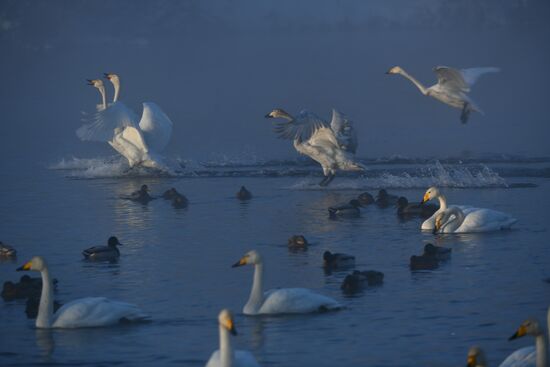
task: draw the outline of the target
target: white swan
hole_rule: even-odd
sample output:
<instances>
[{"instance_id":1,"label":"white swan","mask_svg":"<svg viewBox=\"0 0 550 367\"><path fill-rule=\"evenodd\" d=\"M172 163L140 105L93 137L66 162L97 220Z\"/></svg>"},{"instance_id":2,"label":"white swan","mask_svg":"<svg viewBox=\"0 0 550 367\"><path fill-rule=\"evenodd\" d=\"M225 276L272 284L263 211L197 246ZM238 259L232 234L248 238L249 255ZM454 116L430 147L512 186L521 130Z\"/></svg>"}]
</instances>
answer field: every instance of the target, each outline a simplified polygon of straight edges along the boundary
<instances>
[{"instance_id":1,"label":"white swan","mask_svg":"<svg viewBox=\"0 0 550 367\"><path fill-rule=\"evenodd\" d=\"M275 131L282 139L293 139L293 145L298 152L308 156L319 163L322 167L325 178L320 182L320 186L326 186L334 179L337 170L351 171L364 170L363 166L354 161L357 147L357 135L352 123L344 115L333 109L332 120L330 125L314 114L304 110L296 118L281 109L275 109L264 117L269 118L282 118L288 121L276 124Z\"/></svg>"},{"instance_id":2,"label":"white swan","mask_svg":"<svg viewBox=\"0 0 550 367\"><path fill-rule=\"evenodd\" d=\"M422 204L430 200L437 199L439 200L439 209L429 218L424 221L421 226L421 230L434 230L435 226L435 219L438 213L442 212L448 208L447 204L447 200L445 196L441 193L437 187L429 187L425 193L421 202ZM459 208L466 214L472 210L477 209L469 206L456 206Z\"/></svg>"},{"instance_id":3,"label":"white swan","mask_svg":"<svg viewBox=\"0 0 550 367\"><path fill-rule=\"evenodd\" d=\"M341 305L333 299L326 296L315 293L309 289L297 288L290 288L274 289L263 293L263 263L262 258L257 251L253 250L243 256L238 262L232 266L235 267L251 264L255 267L252 289L248 301L243 309L243 313L247 315L268 314L305 313L333 310L341 308Z\"/></svg>"},{"instance_id":4,"label":"white swan","mask_svg":"<svg viewBox=\"0 0 550 367\"><path fill-rule=\"evenodd\" d=\"M518 220L505 213L489 209L480 209L470 210L467 215L459 207L450 207L443 211L436 214L434 233L466 233L483 232L496 231L504 229L508 229Z\"/></svg>"},{"instance_id":5,"label":"white swan","mask_svg":"<svg viewBox=\"0 0 550 367\"><path fill-rule=\"evenodd\" d=\"M478 78L484 74L498 72L501 70L495 67L481 67L465 69L460 70L444 66L438 66L433 69L437 76L438 82L434 85L430 87L426 87L400 67L396 66L388 70L386 74L400 74L415 84L422 94L436 99L448 105L462 110L460 119L463 124L467 122L471 111L483 113L475 104L467 94Z\"/></svg>"},{"instance_id":6,"label":"white swan","mask_svg":"<svg viewBox=\"0 0 550 367\"><path fill-rule=\"evenodd\" d=\"M214 351L211 356L206 365L206 367L259 367L259 365L255 358L250 352L241 350L233 350L232 346L230 333L234 335L237 334L231 312L227 309L223 309L218 316L219 326L220 346L219 350Z\"/></svg>"},{"instance_id":7,"label":"white swan","mask_svg":"<svg viewBox=\"0 0 550 367\"><path fill-rule=\"evenodd\" d=\"M547 312L547 330L548 336L545 336L544 332L539 325L537 321L533 320L528 320L524 321L513 336L508 339L511 340L527 335L531 335L535 337L535 346L531 346L518 349L507 357L500 365L500 367L547 367L548 359L548 342L547 338L550 338L550 306Z\"/></svg>"},{"instance_id":8,"label":"white swan","mask_svg":"<svg viewBox=\"0 0 550 367\"><path fill-rule=\"evenodd\" d=\"M42 282L42 289L36 325L37 328L68 328L91 327L106 326L116 324L123 321L138 321L150 318L145 314L135 305L111 300L101 297L90 297L75 300L64 305L54 314L53 311L53 290L52 281L47 264L42 257L36 256L28 262L16 270L21 271L35 270L41 272Z\"/></svg>"}]
</instances>

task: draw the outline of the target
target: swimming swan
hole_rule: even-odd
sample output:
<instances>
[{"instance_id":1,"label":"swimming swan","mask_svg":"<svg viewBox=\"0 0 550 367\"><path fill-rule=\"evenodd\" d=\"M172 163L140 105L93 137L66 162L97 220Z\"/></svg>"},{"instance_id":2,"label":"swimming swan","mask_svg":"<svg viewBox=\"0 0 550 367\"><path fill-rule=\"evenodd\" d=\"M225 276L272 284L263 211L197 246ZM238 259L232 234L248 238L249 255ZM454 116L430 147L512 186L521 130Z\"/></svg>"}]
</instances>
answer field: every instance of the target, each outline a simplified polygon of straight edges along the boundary
<instances>
[{"instance_id":1,"label":"swimming swan","mask_svg":"<svg viewBox=\"0 0 550 367\"><path fill-rule=\"evenodd\" d=\"M436 213L434 233L465 233L484 232L495 231L504 229L508 229L518 220L505 213L489 209L475 209L466 214L459 207L451 207L437 214Z\"/></svg>"},{"instance_id":2,"label":"swimming swan","mask_svg":"<svg viewBox=\"0 0 550 367\"><path fill-rule=\"evenodd\" d=\"M341 308L341 305L333 299L316 293L308 289L298 288L290 288L274 289L263 293L263 263L262 258L257 251L253 250L243 256L233 267L237 267L250 264L255 267L253 284L249 299L243 309L243 313L247 315L268 314L305 313L332 310Z\"/></svg>"},{"instance_id":3,"label":"swimming swan","mask_svg":"<svg viewBox=\"0 0 550 367\"><path fill-rule=\"evenodd\" d=\"M101 297L91 297L78 299L66 304L53 314L53 288L52 281L46 261L41 256L35 256L27 263L16 270L19 271L26 271L30 270L39 271L42 277L42 288L38 313L36 324L36 328L68 328L91 327L106 326L116 324L122 321L136 321L148 319L148 315L144 314L136 305L111 300Z\"/></svg>"},{"instance_id":4,"label":"swimming swan","mask_svg":"<svg viewBox=\"0 0 550 367\"><path fill-rule=\"evenodd\" d=\"M535 346L524 347L517 350L511 354L501 363L500 367L547 367L548 358L548 342L547 337L537 321L533 320L526 320L521 325L513 336L508 339L513 340L527 335L531 335L535 337ZM550 333L550 306L547 312L547 327Z\"/></svg>"},{"instance_id":5,"label":"swimming swan","mask_svg":"<svg viewBox=\"0 0 550 367\"><path fill-rule=\"evenodd\" d=\"M250 352L241 350L235 350L234 352L231 342L231 336L228 334L236 335L237 333L232 315L230 311L225 309L220 312L218 317L219 325L220 346L219 350L214 351L207 363L205 367L259 367L259 365L255 358Z\"/></svg>"},{"instance_id":6,"label":"swimming swan","mask_svg":"<svg viewBox=\"0 0 550 367\"><path fill-rule=\"evenodd\" d=\"M293 139L293 145L298 152L308 156L317 162L322 166L325 178L320 182L320 186L327 186L334 178L337 170L352 171L364 170L363 166L354 161L357 147L357 135L352 123L344 115L333 109L332 120L330 125L314 114L303 110L296 118L281 109L275 109L264 117L269 118L283 118L288 122L277 123L274 130L281 139Z\"/></svg>"},{"instance_id":7,"label":"swimming swan","mask_svg":"<svg viewBox=\"0 0 550 367\"><path fill-rule=\"evenodd\" d=\"M406 78L416 85L422 94L436 99L448 105L462 110L460 119L463 124L467 122L471 111L483 113L475 104L467 94L480 76L487 73L499 72L501 69L494 67L481 67L458 70L450 67L442 66L438 66L433 69L437 76L438 80L437 84L427 88L418 81L399 66L395 66L386 72L386 74L399 74Z\"/></svg>"},{"instance_id":8,"label":"swimming swan","mask_svg":"<svg viewBox=\"0 0 550 367\"><path fill-rule=\"evenodd\" d=\"M433 231L435 227L435 219L437 214L444 211L448 208L447 203L446 197L441 193L437 187L430 187L425 193L421 202L423 204L430 200L437 199L439 200L439 209L429 218L424 221L421 226L421 230L429 230ZM460 208L466 215L470 210L475 209L470 206L456 206Z\"/></svg>"}]
</instances>

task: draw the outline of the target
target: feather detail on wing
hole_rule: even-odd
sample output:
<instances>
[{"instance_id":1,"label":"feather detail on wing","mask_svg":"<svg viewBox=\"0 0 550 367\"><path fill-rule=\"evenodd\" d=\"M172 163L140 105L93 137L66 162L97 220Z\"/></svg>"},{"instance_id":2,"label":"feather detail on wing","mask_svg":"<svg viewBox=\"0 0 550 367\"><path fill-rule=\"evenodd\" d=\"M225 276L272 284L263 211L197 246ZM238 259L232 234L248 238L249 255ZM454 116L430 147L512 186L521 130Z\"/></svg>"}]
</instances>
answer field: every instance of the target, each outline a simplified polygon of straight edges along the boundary
<instances>
[{"instance_id":1,"label":"feather detail on wing","mask_svg":"<svg viewBox=\"0 0 550 367\"><path fill-rule=\"evenodd\" d=\"M115 128L123 128L129 126L136 126L137 117L135 113L127 107L122 102L115 102L103 110L98 110L90 119L84 120L87 122L75 131L79 138L84 141L97 141L106 142L112 140Z\"/></svg>"},{"instance_id":2,"label":"feather detail on wing","mask_svg":"<svg viewBox=\"0 0 550 367\"><path fill-rule=\"evenodd\" d=\"M471 88L480 76L487 73L498 72L501 70L495 67L482 67L465 69L459 70L444 66L438 66L433 69L438 78L438 84L447 88L457 90L465 93L470 91Z\"/></svg>"},{"instance_id":3,"label":"feather detail on wing","mask_svg":"<svg viewBox=\"0 0 550 367\"><path fill-rule=\"evenodd\" d=\"M276 123L274 129L275 133L277 133L279 138L286 139L297 139L301 141L308 140L322 128L327 128L328 124L316 115L303 109L296 118L288 122Z\"/></svg>"},{"instance_id":4,"label":"feather detail on wing","mask_svg":"<svg viewBox=\"0 0 550 367\"><path fill-rule=\"evenodd\" d=\"M346 116L335 109L333 109L332 120L330 125L336 139L340 148L346 151L351 153L355 153L357 149L357 134L353 126L353 122L346 117Z\"/></svg>"},{"instance_id":5,"label":"feather detail on wing","mask_svg":"<svg viewBox=\"0 0 550 367\"><path fill-rule=\"evenodd\" d=\"M149 147L157 152L161 152L167 145L171 136L173 124L167 115L163 112L159 106L152 102L143 103L143 111L139 126Z\"/></svg>"}]
</instances>

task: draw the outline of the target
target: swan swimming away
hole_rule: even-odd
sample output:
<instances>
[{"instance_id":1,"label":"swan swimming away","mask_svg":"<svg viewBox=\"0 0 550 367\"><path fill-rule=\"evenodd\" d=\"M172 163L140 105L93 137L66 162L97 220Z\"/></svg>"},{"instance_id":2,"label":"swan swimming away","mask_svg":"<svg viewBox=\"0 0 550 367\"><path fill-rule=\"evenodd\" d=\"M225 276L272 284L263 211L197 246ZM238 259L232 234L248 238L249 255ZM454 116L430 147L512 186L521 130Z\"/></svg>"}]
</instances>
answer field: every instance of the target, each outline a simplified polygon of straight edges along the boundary
<instances>
[{"instance_id":1,"label":"swan swimming away","mask_svg":"<svg viewBox=\"0 0 550 367\"><path fill-rule=\"evenodd\" d=\"M70 328L93 327L113 325L123 321L142 321L148 319L149 315L144 314L136 305L111 300L101 297L91 297L78 299L68 303L63 306L54 314L53 309L53 286L48 266L45 260L39 256L35 256L31 260L16 270L19 271L26 271L33 270L41 273L42 281L42 288L38 313L36 324L36 328Z\"/></svg>"},{"instance_id":2,"label":"swan swimming away","mask_svg":"<svg viewBox=\"0 0 550 367\"><path fill-rule=\"evenodd\" d=\"M275 109L264 117L269 118L282 118L288 121L276 124L274 129L280 138L293 140L293 145L298 152L308 156L317 162L322 166L325 178L320 182L320 186L327 186L334 178L337 170L350 171L359 171L364 170L363 166L354 161L357 147L357 135L352 122L334 108L330 125L314 114L304 110L295 118L282 109Z\"/></svg>"},{"instance_id":3,"label":"swan swimming away","mask_svg":"<svg viewBox=\"0 0 550 367\"><path fill-rule=\"evenodd\" d=\"M341 308L341 305L335 300L326 296L318 294L308 289L298 288L288 288L274 289L263 293L263 259L257 251L253 250L243 256L233 267L243 266L249 264L255 266L252 289L248 301L243 309L243 313L247 315L270 314L309 313L322 311L335 310Z\"/></svg>"},{"instance_id":4,"label":"swan swimming away","mask_svg":"<svg viewBox=\"0 0 550 367\"><path fill-rule=\"evenodd\" d=\"M207 363L205 367L259 367L259 365L255 358L250 352L241 350L233 350L230 334L237 335L237 332L234 323L233 317L230 311L225 309L220 312L218 318L219 326L220 346L219 350L214 351Z\"/></svg>"},{"instance_id":5,"label":"swan swimming away","mask_svg":"<svg viewBox=\"0 0 550 367\"><path fill-rule=\"evenodd\" d=\"M518 220L505 213L489 209L479 209L473 210L466 214L458 207L451 207L435 215L435 225L433 233L466 233L483 232L496 231L510 228Z\"/></svg>"},{"instance_id":6,"label":"swan swimming away","mask_svg":"<svg viewBox=\"0 0 550 367\"><path fill-rule=\"evenodd\" d=\"M512 335L508 340L513 340L528 335L535 336L535 346L531 346L518 349L507 357L500 365L500 367L547 367L548 357L548 340L550 334L545 335L544 331L536 320L529 319L523 322L514 335ZM550 306L547 312L547 333L550 333Z\"/></svg>"},{"instance_id":7,"label":"swan swimming away","mask_svg":"<svg viewBox=\"0 0 550 367\"><path fill-rule=\"evenodd\" d=\"M448 105L462 110L460 120L464 125L468 120L469 116L472 111L483 113L480 109L467 94L480 76L487 73L492 73L499 72L501 69L494 67L479 67L460 70L444 66L437 66L432 70L437 74L438 82L430 87L426 87L400 67L396 66L388 70L385 74L399 74L411 81L420 91L424 95L429 96L442 102Z\"/></svg>"}]
</instances>

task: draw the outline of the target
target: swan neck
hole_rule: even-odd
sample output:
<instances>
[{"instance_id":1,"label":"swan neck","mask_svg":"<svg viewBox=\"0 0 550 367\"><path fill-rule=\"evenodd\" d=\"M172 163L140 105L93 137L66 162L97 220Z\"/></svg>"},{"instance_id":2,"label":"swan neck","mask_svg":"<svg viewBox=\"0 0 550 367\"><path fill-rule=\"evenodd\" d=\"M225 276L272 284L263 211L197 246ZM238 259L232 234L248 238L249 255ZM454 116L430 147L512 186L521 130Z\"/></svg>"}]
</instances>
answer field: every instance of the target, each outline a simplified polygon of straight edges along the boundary
<instances>
[{"instance_id":1,"label":"swan neck","mask_svg":"<svg viewBox=\"0 0 550 367\"><path fill-rule=\"evenodd\" d=\"M120 94L120 81L116 79L112 80L112 81L114 88L114 94L113 103L117 102Z\"/></svg>"},{"instance_id":2,"label":"swan neck","mask_svg":"<svg viewBox=\"0 0 550 367\"><path fill-rule=\"evenodd\" d=\"M439 200L440 210L446 210L447 208L447 201L445 196L443 195L439 195L438 198Z\"/></svg>"},{"instance_id":3,"label":"swan neck","mask_svg":"<svg viewBox=\"0 0 550 367\"><path fill-rule=\"evenodd\" d=\"M422 94L426 95L427 93L427 88L422 84L415 78L406 72L406 71L403 70L399 73L402 75L406 78L410 80L421 92Z\"/></svg>"},{"instance_id":4,"label":"swan neck","mask_svg":"<svg viewBox=\"0 0 550 367\"><path fill-rule=\"evenodd\" d=\"M53 290L52 281L49 272L50 271L46 268L41 271L42 283L42 288L37 319L35 324L37 328L47 328L51 327L53 315Z\"/></svg>"},{"instance_id":5,"label":"swan neck","mask_svg":"<svg viewBox=\"0 0 550 367\"><path fill-rule=\"evenodd\" d=\"M445 219L445 223L442 227L442 232L451 233L456 231L462 224L465 218L464 213L459 209L454 207L449 209L448 209L444 219ZM450 218L454 215L454 218Z\"/></svg>"},{"instance_id":6,"label":"swan neck","mask_svg":"<svg viewBox=\"0 0 550 367\"><path fill-rule=\"evenodd\" d=\"M98 89L102 97L102 103L103 109L106 109L107 105L106 100L106 94L105 87L103 86L99 86Z\"/></svg>"},{"instance_id":7,"label":"swan neck","mask_svg":"<svg viewBox=\"0 0 550 367\"><path fill-rule=\"evenodd\" d=\"M541 334L536 336L536 367L547 367L547 345L546 338L543 332Z\"/></svg>"},{"instance_id":8,"label":"swan neck","mask_svg":"<svg viewBox=\"0 0 550 367\"><path fill-rule=\"evenodd\" d=\"M244 313L257 313L261 306L263 302L263 263L259 263L255 265L253 283L252 288L249 299L247 303L244 308Z\"/></svg>"},{"instance_id":9,"label":"swan neck","mask_svg":"<svg viewBox=\"0 0 550 367\"><path fill-rule=\"evenodd\" d=\"M220 340L220 367L233 367L233 352L229 332L226 328L219 324Z\"/></svg>"}]
</instances>

